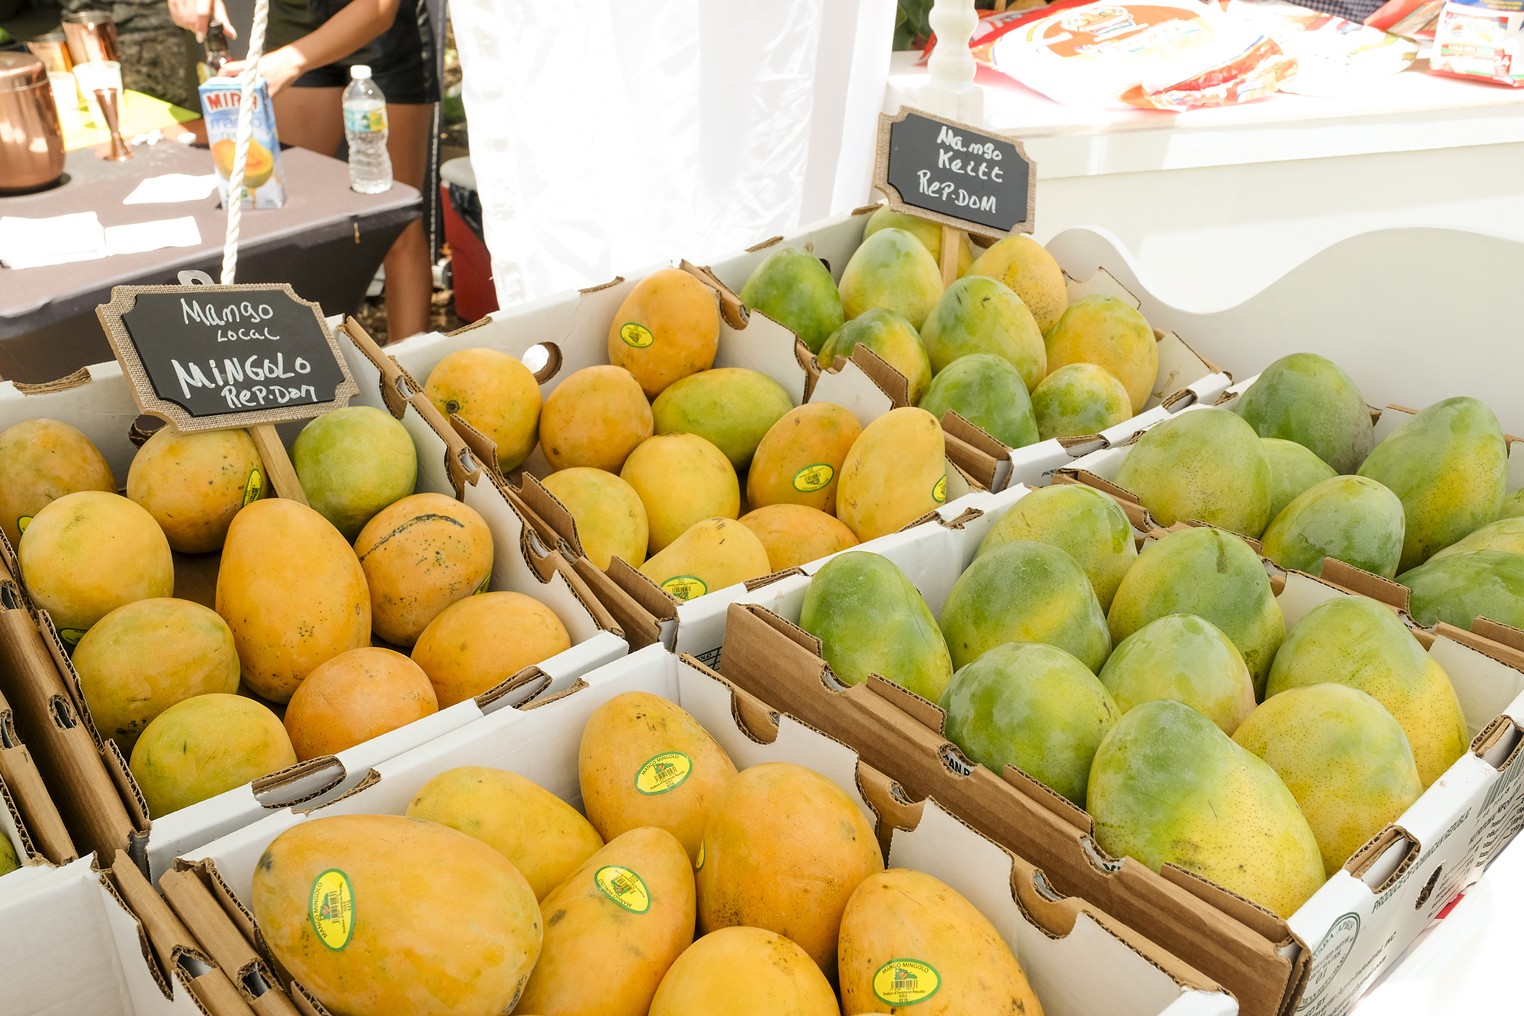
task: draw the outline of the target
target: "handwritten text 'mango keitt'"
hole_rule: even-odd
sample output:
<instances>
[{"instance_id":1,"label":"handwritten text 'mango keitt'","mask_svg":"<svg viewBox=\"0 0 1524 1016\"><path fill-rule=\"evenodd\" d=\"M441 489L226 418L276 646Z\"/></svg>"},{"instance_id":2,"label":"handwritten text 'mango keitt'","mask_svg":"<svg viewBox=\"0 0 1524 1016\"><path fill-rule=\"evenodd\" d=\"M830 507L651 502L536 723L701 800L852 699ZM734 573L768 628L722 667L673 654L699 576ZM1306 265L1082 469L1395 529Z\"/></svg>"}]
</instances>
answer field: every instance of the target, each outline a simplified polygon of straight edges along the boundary
<instances>
[{"instance_id":1,"label":"handwritten text 'mango keitt'","mask_svg":"<svg viewBox=\"0 0 1524 1016\"><path fill-rule=\"evenodd\" d=\"M977 141L969 145L962 134L944 125L938 132L937 170L953 177L964 177L998 184L1004 181L1004 168L999 164L1003 156L999 146L989 141ZM934 179L932 170L923 169L917 172L917 184L921 194L949 201L956 205L994 213L997 209L997 195L971 193L956 179Z\"/></svg>"}]
</instances>

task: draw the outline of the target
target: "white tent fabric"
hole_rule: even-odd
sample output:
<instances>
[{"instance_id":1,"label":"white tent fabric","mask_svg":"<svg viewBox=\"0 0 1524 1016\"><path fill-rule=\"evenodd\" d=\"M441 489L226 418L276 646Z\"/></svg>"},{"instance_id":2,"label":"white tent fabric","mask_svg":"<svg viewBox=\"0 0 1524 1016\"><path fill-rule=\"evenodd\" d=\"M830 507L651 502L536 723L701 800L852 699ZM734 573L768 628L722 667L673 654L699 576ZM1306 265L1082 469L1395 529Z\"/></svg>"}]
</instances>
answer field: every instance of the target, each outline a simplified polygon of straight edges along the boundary
<instances>
[{"instance_id":1,"label":"white tent fabric","mask_svg":"<svg viewBox=\"0 0 1524 1016\"><path fill-rule=\"evenodd\" d=\"M894 0L601 0L456 0L451 5L475 172L498 299L502 306L608 280L618 274L682 257L701 262L868 200L875 124L888 70Z\"/></svg>"}]
</instances>

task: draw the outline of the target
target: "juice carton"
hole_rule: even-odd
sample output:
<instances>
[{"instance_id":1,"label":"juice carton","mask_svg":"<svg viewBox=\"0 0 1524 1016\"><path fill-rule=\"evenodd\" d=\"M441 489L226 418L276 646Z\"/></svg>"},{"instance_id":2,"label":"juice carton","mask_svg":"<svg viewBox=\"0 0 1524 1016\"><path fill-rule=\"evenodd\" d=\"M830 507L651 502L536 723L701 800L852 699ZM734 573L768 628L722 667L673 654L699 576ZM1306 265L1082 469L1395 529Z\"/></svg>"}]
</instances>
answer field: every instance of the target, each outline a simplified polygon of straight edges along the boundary
<instances>
[{"instance_id":1,"label":"juice carton","mask_svg":"<svg viewBox=\"0 0 1524 1016\"><path fill-rule=\"evenodd\" d=\"M285 203L286 196L274 113L266 83L262 79L256 81L251 97L253 103L252 128L246 157L243 196L248 208L279 208ZM199 85L199 95L207 130L207 138L219 178L219 190L224 208L228 203L228 185L233 166L242 87L237 78L213 77Z\"/></svg>"}]
</instances>

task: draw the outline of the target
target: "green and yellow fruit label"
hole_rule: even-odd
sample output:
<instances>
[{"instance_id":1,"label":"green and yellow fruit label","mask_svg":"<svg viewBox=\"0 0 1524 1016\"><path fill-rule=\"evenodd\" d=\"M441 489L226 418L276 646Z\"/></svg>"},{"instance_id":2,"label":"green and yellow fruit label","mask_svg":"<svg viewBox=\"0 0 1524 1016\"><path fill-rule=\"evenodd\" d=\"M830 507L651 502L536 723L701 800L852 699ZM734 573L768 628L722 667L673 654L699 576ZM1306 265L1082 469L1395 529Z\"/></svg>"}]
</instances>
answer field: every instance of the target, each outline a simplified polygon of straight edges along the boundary
<instances>
[{"instance_id":1,"label":"green and yellow fruit label","mask_svg":"<svg viewBox=\"0 0 1524 1016\"><path fill-rule=\"evenodd\" d=\"M628 345L635 348L648 348L654 343L654 335L649 329L638 323L630 322L621 326L619 334L622 340Z\"/></svg>"},{"instance_id":2,"label":"green and yellow fruit label","mask_svg":"<svg viewBox=\"0 0 1524 1016\"><path fill-rule=\"evenodd\" d=\"M701 839L696 860L694 864L695 873L703 868L706 858L706 841Z\"/></svg>"},{"instance_id":3,"label":"green and yellow fruit label","mask_svg":"<svg viewBox=\"0 0 1524 1016\"><path fill-rule=\"evenodd\" d=\"M60 639L71 648L77 645L86 632L86 629L68 628L62 628L57 630Z\"/></svg>"},{"instance_id":4,"label":"green and yellow fruit label","mask_svg":"<svg viewBox=\"0 0 1524 1016\"><path fill-rule=\"evenodd\" d=\"M946 502L947 488L947 479L944 474L936 483L933 488L932 495L935 502L939 504Z\"/></svg>"},{"instance_id":5,"label":"green and yellow fruit label","mask_svg":"<svg viewBox=\"0 0 1524 1016\"><path fill-rule=\"evenodd\" d=\"M664 752L653 756L640 766L635 777L635 787L640 794L651 796L663 794L680 786L688 777L692 770L691 758L680 752Z\"/></svg>"},{"instance_id":6,"label":"green and yellow fruit label","mask_svg":"<svg viewBox=\"0 0 1524 1016\"><path fill-rule=\"evenodd\" d=\"M32 515L23 515L18 518L17 523L18 532L24 532L31 522L33 517Z\"/></svg>"},{"instance_id":7,"label":"green and yellow fruit label","mask_svg":"<svg viewBox=\"0 0 1524 1016\"><path fill-rule=\"evenodd\" d=\"M834 468L828 463L815 463L807 466L798 471L793 478L793 486L795 490L804 493L811 493L821 490L829 484L834 477Z\"/></svg>"},{"instance_id":8,"label":"green and yellow fruit label","mask_svg":"<svg viewBox=\"0 0 1524 1016\"><path fill-rule=\"evenodd\" d=\"M263 497L265 486L265 479L260 469L252 469L246 480L242 503L245 507Z\"/></svg>"},{"instance_id":9,"label":"green and yellow fruit label","mask_svg":"<svg viewBox=\"0 0 1524 1016\"><path fill-rule=\"evenodd\" d=\"M880 967L873 976L872 983L875 995L882 1002L891 1006L909 1006L925 1001L935 995L940 986L940 976L932 965L918 960L901 958L892 960Z\"/></svg>"},{"instance_id":10,"label":"green and yellow fruit label","mask_svg":"<svg viewBox=\"0 0 1524 1016\"><path fill-rule=\"evenodd\" d=\"M354 902L352 886L346 874L339 869L329 869L320 874L313 884L310 903L310 918L315 932L324 946L333 951L345 949L354 931Z\"/></svg>"},{"instance_id":11,"label":"green and yellow fruit label","mask_svg":"<svg viewBox=\"0 0 1524 1016\"><path fill-rule=\"evenodd\" d=\"M707 586L700 578L690 575L679 575L670 578L661 583L660 588L679 600L685 601L707 593Z\"/></svg>"},{"instance_id":12,"label":"green and yellow fruit label","mask_svg":"<svg viewBox=\"0 0 1524 1016\"><path fill-rule=\"evenodd\" d=\"M648 889L642 879L633 871L623 866L611 865L600 868L594 875L595 883L602 892L617 905L631 913L644 914L649 910L651 902Z\"/></svg>"}]
</instances>

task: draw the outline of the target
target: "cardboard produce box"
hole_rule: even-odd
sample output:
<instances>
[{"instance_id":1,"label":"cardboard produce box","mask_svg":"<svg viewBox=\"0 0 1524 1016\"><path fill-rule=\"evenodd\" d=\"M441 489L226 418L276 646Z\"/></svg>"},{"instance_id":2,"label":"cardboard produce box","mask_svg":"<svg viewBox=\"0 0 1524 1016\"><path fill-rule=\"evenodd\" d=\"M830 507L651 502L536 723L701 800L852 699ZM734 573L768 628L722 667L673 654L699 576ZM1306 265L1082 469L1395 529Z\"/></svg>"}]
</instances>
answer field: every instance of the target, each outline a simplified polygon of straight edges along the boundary
<instances>
[{"instance_id":1,"label":"cardboard produce box","mask_svg":"<svg viewBox=\"0 0 1524 1016\"><path fill-rule=\"evenodd\" d=\"M780 613L753 605L737 605L728 620L721 672L744 690L767 693L777 706L850 745L916 797L935 797L962 819L1041 866L1059 890L1088 898L1194 964L1234 993L1246 1014L1339 1014L1524 825L1524 792L1517 760L1524 738L1524 656L1506 656L1484 640L1455 629L1413 633L1455 684L1473 741L1469 750L1395 822L1375 836L1287 920L1180 869L1155 872L1128 858L1110 858L1093 842L1089 815L1014 768L1001 775L968 763L942 733L941 709L879 678L849 689L839 685L820 656L818 641L796 626L803 589ZM890 556L914 582L936 615L960 570L955 543L916 542L906 533L906 546ZM1349 591L1294 571L1271 583L1289 627L1316 603Z\"/></svg>"},{"instance_id":2,"label":"cardboard produce box","mask_svg":"<svg viewBox=\"0 0 1524 1016\"><path fill-rule=\"evenodd\" d=\"M565 624L573 646L489 691L331 757L313 759L195 805L152 819L118 747L95 729L67 651L47 617L21 608L0 610L0 662L8 662L27 698L11 693L30 743L59 746L39 761L57 756L59 762L43 767L65 816L78 817L76 839L106 858L120 848L155 875L177 855L278 808L340 794L376 762L479 717L495 703L533 694L548 686L565 687L587 672L629 651L616 622L558 552L542 544L511 505L502 486L491 479L424 399L415 397L400 369L352 322L338 328L335 335L360 392L350 403L384 409L402 422L413 439L418 459L417 490L452 495L479 512L492 530L495 550L490 588L522 592L549 606ZM133 436L139 413L118 363L95 365L56 383L36 387L0 381L0 429L33 417L51 417L77 426L96 444L119 480L124 480L135 450ZM176 556L176 595L211 606L215 589L216 555ZM302 424L286 424L279 429L288 446Z\"/></svg>"},{"instance_id":3,"label":"cardboard produce box","mask_svg":"<svg viewBox=\"0 0 1524 1016\"><path fill-rule=\"evenodd\" d=\"M78 855L73 840L33 756L17 732L15 716L0 687L0 834L22 867L10 872L0 884L0 895L14 891L37 870L72 862Z\"/></svg>"},{"instance_id":4,"label":"cardboard produce box","mask_svg":"<svg viewBox=\"0 0 1524 1016\"><path fill-rule=\"evenodd\" d=\"M653 645L597 670L568 692L497 713L381 764L353 793L315 810L285 810L186 856L165 879L165 893L199 936L202 919L242 932L249 956L257 937L246 909L255 864L268 842L285 829L325 814L401 813L422 785L435 774L462 764L510 768L574 804L581 803L576 761L583 728L594 709L618 694L639 689L679 703L707 728L740 768L771 761L797 762L825 774L853 799L876 826L890 866L915 867L945 880L979 907L1015 949L1049 1016L1088 1013L1211 1016L1236 1012L1234 1002L1199 973L1084 900L1054 892L1042 871L949 815L935 800L906 799L897 786L863 763L852 750L745 693L694 660ZM291 987L303 1006L321 1012L298 984Z\"/></svg>"}]
</instances>

